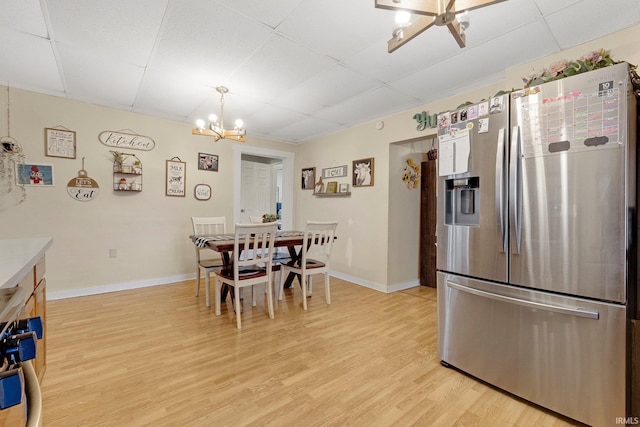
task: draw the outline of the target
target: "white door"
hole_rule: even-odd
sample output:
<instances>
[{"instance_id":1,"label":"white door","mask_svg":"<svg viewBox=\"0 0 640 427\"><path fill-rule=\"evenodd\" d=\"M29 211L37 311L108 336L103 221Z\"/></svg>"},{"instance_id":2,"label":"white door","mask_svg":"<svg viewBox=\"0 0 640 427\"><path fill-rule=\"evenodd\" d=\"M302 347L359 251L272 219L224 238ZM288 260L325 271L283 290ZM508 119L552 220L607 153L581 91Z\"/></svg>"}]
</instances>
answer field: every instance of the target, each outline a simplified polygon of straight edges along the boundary
<instances>
[{"instance_id":1,"label":"white door","mask_svg":"<svg viewBox=\"0 0 640 427\"><path fill-rule=\"evenodd\" d=\"M242 192L241 210L240 223L249 223L249 216L261 216L266 213L275 213L275 207L270 206L271 198L271 173L272 167L266 164L243 160L242 162L242 180L241 184Z\"/></svg>"}]
</instances>

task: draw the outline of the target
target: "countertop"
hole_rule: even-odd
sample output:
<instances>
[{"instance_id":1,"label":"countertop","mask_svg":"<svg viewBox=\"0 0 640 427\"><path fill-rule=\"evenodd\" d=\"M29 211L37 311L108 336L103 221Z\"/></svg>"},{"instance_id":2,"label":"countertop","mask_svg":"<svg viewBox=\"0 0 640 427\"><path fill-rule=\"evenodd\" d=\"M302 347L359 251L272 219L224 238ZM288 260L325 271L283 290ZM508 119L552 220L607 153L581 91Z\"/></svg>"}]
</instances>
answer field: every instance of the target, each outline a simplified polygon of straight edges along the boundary
<instances>
[{"instance_id":1,"label":"countertop","mask_svg":"<svg viewBox=\"0 0 640 427\"><path fill-rule=\"evenodd\" d=\"M0 288L13 287L17 285L20 281L45 253L47 249L51 246L53 239L49 237L44 237L40 238L30 238L0 239Z\"/></svg>"}]
</instances>

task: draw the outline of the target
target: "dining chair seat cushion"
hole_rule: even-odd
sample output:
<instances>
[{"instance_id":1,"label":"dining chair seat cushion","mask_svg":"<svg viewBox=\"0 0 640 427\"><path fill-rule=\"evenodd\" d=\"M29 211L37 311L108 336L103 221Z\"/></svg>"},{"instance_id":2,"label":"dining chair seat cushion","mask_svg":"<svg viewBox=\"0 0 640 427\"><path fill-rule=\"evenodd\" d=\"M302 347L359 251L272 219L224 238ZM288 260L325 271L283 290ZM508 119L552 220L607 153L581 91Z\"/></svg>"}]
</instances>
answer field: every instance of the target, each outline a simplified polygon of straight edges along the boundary
<instances>
[{"instance_id":1,"label":"dining chair seat cushion","mask_svg":"<svg viewBox=\"0 0 640 427\"><path fill-rule=\"evenodd\" d=\"M255 278L266 275L265 269L256 266L250 267L240 268L239 272L239 276L240 280L245 279L250 279ZM234 270L232 269L227 268L220 270L219 275L226 279L233 280L234 276Z\"/></svg>"},{"instance_id":2,"label":"dining chair seat cushion","mask_svg":"<svg viewBox=\"0 0 640 427\"><path fill-rule=\"evenodd\" d=\"M324 267L326 264L322 262L315 260L311 259L307 259L306 262L306 267L307 269L318 268ZM285 265L296 268L301 268L301 264L300 260L296 261L290 261L286 263L282 263Z\"/></svg>"},{"instance_id":3,"label":"dining chair seat cushion","mask_svg":"<svg viewBox=\"0 0 640 427\"><path fill-rule=\"evenodd\" d=\"M223 261L219 259L203 259L205 260L200 260L199 263L200 267L204 268L208 268L221 267L224 265Z\"/></svg>"}]
</instances>

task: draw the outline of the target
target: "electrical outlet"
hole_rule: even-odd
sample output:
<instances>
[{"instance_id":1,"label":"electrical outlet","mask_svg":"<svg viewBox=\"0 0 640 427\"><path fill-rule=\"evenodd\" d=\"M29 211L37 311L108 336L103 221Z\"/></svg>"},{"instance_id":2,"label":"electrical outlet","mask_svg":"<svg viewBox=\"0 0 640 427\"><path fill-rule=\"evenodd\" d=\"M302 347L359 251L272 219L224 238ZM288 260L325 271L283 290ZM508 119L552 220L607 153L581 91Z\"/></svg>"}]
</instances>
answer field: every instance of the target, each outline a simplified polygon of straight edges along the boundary
<instances>
[{"instance_id":1,"label":"electrical outlet","mask_svg":"<svg viewBox=\"0 0 640 427\"><path fill-rule=\"evenodd\" d=\"M117 249L110 249L109 252L109 257L112 258L116 258L117 256Z\"/></svg>"}]
</instances>

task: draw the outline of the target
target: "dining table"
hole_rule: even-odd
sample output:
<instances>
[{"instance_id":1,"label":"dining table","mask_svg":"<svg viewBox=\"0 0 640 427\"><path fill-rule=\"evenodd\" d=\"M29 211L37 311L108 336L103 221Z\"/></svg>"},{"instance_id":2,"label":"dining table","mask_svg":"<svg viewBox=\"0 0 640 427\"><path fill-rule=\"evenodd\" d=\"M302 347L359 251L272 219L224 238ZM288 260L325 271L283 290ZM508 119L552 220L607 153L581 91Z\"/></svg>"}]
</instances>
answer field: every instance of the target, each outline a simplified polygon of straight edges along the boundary
<instances>
[{"instance_id":1,"label":"dining table","mask_svg":"<svg viewBox=\"0 0 640 427\"><path fill-rule=\"evenodd\" d=\"M223 268L230 268L232 265L235 236L232 232L223 234L209 235L190 235L189 237L196 246L203 248L208 248L216 252L220 253L223 264ZM274 243L274 248L287 248L288 252L287 262L300 260L302 256L302 246L304 242L304 231L277 231ZM287 288L291 286L296 277L301 282L299 275L290 272L283 286ZM225 301L228 290L226 287L222 290L221 297L221 301ZM279 257L278 254L274 254L274 258ZM239 249L244 250L243 244Z\"/></svg>"}]
</instances>

